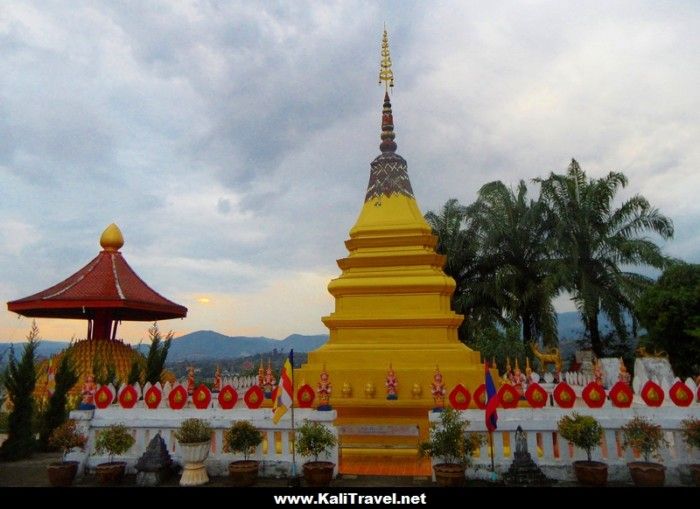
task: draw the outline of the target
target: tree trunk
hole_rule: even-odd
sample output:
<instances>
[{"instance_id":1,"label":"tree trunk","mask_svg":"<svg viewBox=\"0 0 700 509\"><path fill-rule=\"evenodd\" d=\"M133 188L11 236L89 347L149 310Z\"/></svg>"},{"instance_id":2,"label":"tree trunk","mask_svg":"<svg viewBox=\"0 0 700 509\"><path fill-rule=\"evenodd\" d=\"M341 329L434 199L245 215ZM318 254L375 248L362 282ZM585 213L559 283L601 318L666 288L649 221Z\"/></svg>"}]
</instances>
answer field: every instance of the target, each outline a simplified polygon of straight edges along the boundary
<instances>
[{"instance_id":1,"label":"tree trunk","mask_svg":"<svg viewBox=\"0 0 700 509\"><path fill-rule=\"evenodd\" d=\"M532 316L528 313L523 313L522 318L523 339L525 344L529 344L533 341L533 337Z\"/></svg>"},{"instance_id":2,"label":"tree trunk","mask_svg":"<svg viewBox=\"0 0 700 509\"><path fill-rule=\"evenodd\" d=\"M586 317L586 323L591 340L591 344L593 351L598 358L603 357L603 346L599 331L598 324L598 315L596 312L594 315Z\"/></svg>"}]
</instances>

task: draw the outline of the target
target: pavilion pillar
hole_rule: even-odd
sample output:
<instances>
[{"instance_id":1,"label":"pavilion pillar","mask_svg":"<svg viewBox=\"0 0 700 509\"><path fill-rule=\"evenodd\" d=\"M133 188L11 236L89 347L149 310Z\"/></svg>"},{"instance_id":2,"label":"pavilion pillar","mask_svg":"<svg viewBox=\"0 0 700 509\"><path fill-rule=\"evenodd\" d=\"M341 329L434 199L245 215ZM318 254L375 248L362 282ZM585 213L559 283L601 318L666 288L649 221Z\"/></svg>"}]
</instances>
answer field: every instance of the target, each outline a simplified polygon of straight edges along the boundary
<instances>
[{"instance_id":1,"label":"pavilion pillar","mask_svg":"<svg viewBox=\"0 0 700 509\"><path fill-rule=\"evenodd\" d=\"M94 311L94 316L92 328L92 335L90 339L110 339L112 330L112 317L110 311L106 309L98 309Z\"/></svg>"}]
</instances>

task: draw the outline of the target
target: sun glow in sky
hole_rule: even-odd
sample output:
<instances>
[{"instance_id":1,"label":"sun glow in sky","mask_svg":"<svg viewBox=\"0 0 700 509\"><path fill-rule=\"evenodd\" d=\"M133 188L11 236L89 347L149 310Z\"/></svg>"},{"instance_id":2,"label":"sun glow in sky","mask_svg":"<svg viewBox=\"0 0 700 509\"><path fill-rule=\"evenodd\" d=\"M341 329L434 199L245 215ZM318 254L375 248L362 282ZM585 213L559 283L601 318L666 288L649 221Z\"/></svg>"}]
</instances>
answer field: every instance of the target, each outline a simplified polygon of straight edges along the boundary
<instances>
[{"instance_id":1,"label":"sun glow in sky","mask_svg":"<svg viewBox=\"0 0 700 509\"><path fill-rule=\"evenodd\" d=\"M700 263L700 85L697 50L700 46L700 3L627 1L558 2L332 2L106 2L3 1L0 30L0 301L7 302L45 289L78 270L97 254L99 234L114 221L125 235L124 258L149 286L190 310L186 319L163 322L160 328L182 334L204 328L233 335L263 335L282 338L292 333L327 333L320 319L334 308L326 284L340 273L334 261L346 255L344 243L362 205L371 161L377 155L383 88L377 84L381 34L387 22L396 82L392 100L399 153L406 158L414 192L422 211L435 210L451 197L470 204L482 184L499 179L510 185L565 169L573 156L592 177L623 170L631 182L621 198L641 193L676 223L676 237L663 246L668 255ZM38 320L43 338L67 340L86 336L84 321ZM5 310L0 316L0 342L24 338L31 322ZM147 323L123 323L119 335L134 343L146 337ZM572 309L565 296L558 298L558 310Z\"/></svg>"}]
</instances>

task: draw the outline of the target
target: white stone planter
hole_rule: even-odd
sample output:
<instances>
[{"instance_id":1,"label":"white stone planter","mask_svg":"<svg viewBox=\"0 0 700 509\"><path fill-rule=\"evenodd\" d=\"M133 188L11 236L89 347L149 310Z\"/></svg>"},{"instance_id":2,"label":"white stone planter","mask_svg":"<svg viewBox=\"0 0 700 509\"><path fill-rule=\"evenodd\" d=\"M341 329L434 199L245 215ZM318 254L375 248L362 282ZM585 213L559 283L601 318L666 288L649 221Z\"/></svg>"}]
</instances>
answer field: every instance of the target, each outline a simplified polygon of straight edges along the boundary
<instances>
[{"instance_id":1,"label":"white stone planter","mask_svg":"<svg viewBox=\"0 0 700 509\"><path fill-rule=\"evenodd\" d=\"M185 465L183 471L179 484L183 486L195 486L205 484L209 481L206 469L203 463L208 456L211 444L211 441L191 444L180 444L180 449L182 454L182 458Z\"/></svg>"}]
</instances>

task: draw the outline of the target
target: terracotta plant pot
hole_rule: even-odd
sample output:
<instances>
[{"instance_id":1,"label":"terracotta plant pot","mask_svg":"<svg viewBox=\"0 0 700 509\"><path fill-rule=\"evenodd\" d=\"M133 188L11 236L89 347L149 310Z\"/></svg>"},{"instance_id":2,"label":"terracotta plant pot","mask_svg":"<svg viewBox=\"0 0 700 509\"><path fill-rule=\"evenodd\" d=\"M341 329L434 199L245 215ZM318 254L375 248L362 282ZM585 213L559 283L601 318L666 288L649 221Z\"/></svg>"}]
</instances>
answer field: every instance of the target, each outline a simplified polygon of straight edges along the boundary
<instances>
[{"instance_id":1,"label":"terracotta plant pot","mask_svg":"<svg viewBox=\"0 0 700 509\"><path fill-rule=\"evenodd\" d=\"M96 474L101 484L105 484L107 485L120 483L124 475L126 466L126 462L111 462L109 463L103 463L96 466Z\"/></svg>"},{"instance_id":2,"label":"terracotta plant pot","mask_svg":"<svg viewBox=\"0 0 700 509\"><path fill-rule=\"evenodd\" d=\"M243 487L252 486L256 483L258 476L258 461L252 460L244 460L240 461L235 461L230 463L228 469L232 485L238 487Z\"/></svg>"},{"instance_id":3,"label":"terracotta plant pot","mask_svg":"<svg viewBox=\"0 0 700 509\"><path fill-rule=\"evenodd\" d=\"M459 464L443 463L434 465L433 468L435 475L437 485L444 487L455 487L464 486L466 481L465 474L465 468Z\"/></svg>"},{"instance_id":4,"label":"terracotta plant pot","mask_svg":"<svg viewBox=\"0 0 700 509\"><path fill-rule=\"evenodd\" d=\"M642 487L656 487L663 486L665 481L665 473L666 467L658 463L646 462L632 462L627 464L635 486Z\"/></svg>"},{"instance_id":5,"label":"terracotta plant pot","mask_svg":"<svg viewBox=\"0 0 700 509\"><path fill-rule=\"evenodd\" d=\"M332 479L335 466L333 462L317 461L313 462L308 462L303 465L303 472L305 481L308 486L319 487L329 486Z\"/></svg>"},{"instance_id":6,"label":"terracotta plant pot","mask_svg":"<svg viewBox=\"0 0 700 509\"><path fill-rule=\"evenodd\" d=\"M211 444L210 440L205 442L189 444L180 444L180 447L184 464L183 472L179 484L183 486L192 486L206 484L209 480L206 468L203 463L208 456Z\"/></svg>"},{"instance_id":7,"label":"terracotta plant pot","mask_svg":"<svg viewBox=\"0 0 700 509\"><path fill-rule=\"evenodd\" d=\"M588 486L605 486L607 482L608 469L607 464L596 461L573 461L573 467L576 478L579 483Z\"/></svg>"},{"instance_id":8,"label":"terracotta plant pot","mask_svg":"<svg viewBox=\"0 0 700 509\"><path fill-rule=\"evenodd\" d=\"M696 487L700 487L700 464L692 464L689 466L692 478Z\"/></svg>"},{"instance_id":9,"label":"terracotta plant pot","mask_svg":"<svg viewBox=\"0 0 700 509\"><path fill-rule=\"evenodd\" d=\"M70 486L72 483L77 473L78 465L78 461L68 461L64 462L51 463L47 469L49 481L52 486Z\"/></svg>"}]
</instances>

